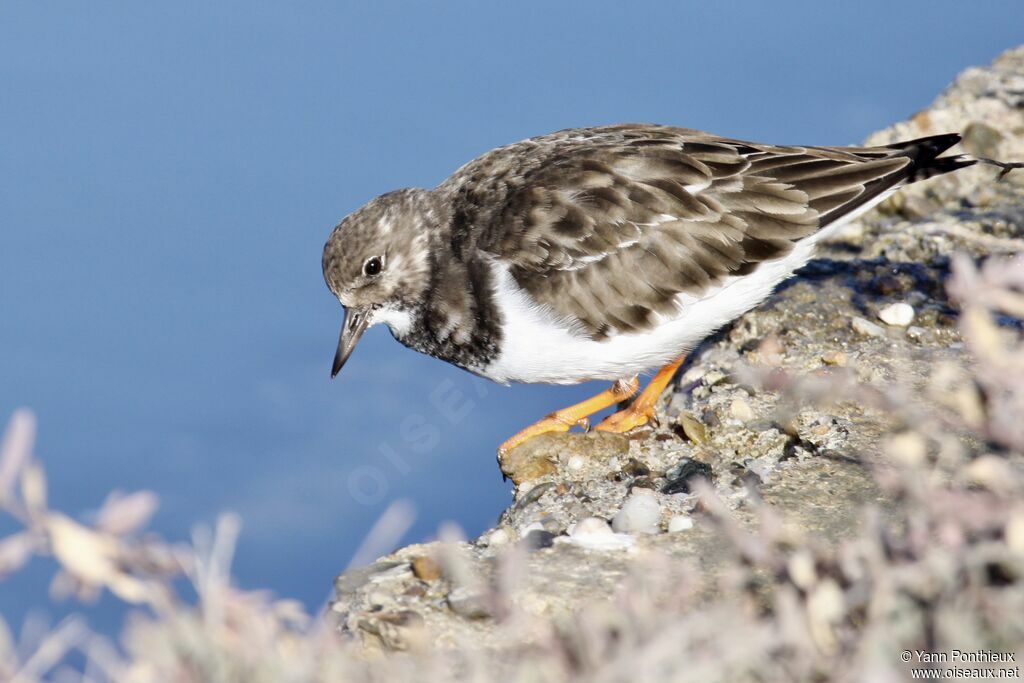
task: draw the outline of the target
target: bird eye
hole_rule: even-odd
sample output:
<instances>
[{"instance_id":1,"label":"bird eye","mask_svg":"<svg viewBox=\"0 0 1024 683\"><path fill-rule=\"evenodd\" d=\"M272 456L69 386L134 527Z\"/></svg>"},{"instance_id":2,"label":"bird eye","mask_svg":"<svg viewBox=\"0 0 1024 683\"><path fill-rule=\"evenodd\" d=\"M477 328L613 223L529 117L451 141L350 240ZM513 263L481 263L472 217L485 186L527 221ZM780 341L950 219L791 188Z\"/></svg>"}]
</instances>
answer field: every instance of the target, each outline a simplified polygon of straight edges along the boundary
<instances>
[{"instance_id":1,"label":"bird eye","mask_svg":"<svg viewBox=\"0 0 1024 683\"><path fill-rule=\"evenodd\" d=\"M363 273L367 276L374 276L380 273L382 269L382 263L380 257L375 256L366 260L363 267Z\"/></svg>"}]
</instances>

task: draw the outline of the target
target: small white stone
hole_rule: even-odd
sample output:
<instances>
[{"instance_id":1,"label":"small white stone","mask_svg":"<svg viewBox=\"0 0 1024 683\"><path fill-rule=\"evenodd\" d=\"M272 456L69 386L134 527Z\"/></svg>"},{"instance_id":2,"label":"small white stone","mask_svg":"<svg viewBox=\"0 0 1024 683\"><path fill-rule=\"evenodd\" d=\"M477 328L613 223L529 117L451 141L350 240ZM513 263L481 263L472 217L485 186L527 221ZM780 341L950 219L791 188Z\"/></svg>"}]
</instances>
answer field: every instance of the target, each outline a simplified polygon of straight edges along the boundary
<instances>
[{"instance_id":1,"label":"small white stone","mask_svg":"<svg viewBox=\"0 0 1024 683\"><path fill-rule=\"evenodd\" d=\"M889 325L894 326L906 327L913 321L915 314L913 307L906 303L900 302L885 307L878 312L878 317L884 322Z\"/></svg>"},{"instance_id":2,"label":"small white stone","mask_svg":"<svg viewBox=\"0 0 1024 683\"><path fill-rule=\"evenodd\" d=\"M575 537L590 535L612 535L613 531L606 521L600 518L594 517L589 517L581 520L573 525L570 532L570 536Z\"/></svg>"},{"instance_id":3,"label":"small white stone","mask_svg":"<svg viewBox=\"0 0 1024 683\"><path fill-rule=\"evenodd\" d=\"M394 600L388 593L381 591L373 591L366 594L366 601L372 606L381 606L391 604Z\"/></svg>"},{"instance_id":4,"label":"small white stone","mask_svg":"<svg viewBox=\"0 0 1024 683\"><path fill-rule=\"evenodd\" d=\"M719 383L727 377L723 372L717 370L713 370L706 373L703 377L704 383L708 386L712 386Z\"/></svg>"},{"instance_id":5,"label":"small white stone","mask_svg":"<svg viewBox=\"0 0 1024 683\"><path fill-rule=\"evenodd\" d=\"M621 509L612 520L612 529L617 532L624 533L641 533L654 534L658 532L658 525L660 521L660 506L656 497L653 492L647 489L638 488L626 501Z\"/></svg>"},{"instance_id":6,"label":"small white stone","mask_svg":"<svg viewBox=\"0 0 1024 683\"><path fill-rule=\"evenodd\" d=\"M635 541L630 535L614 533L606 521L595 517L589 517L579 521L570 528L568 540L574 544L586 548L596 550L612 550L630 548Z\"/></svg>"},{"instance_id":7,"label":"small white stone","mask_svg":"<svg viewBox=\"0 0 1024 683\"><path fill-rule=\"evenodd\" d=\"M579 455L572 455L569 459L567 465L570 470L577 471L582 470L586 463L586 459Z\"/></svg>"},{"instance_id":8,"label":"small white stone","mask_svg":"<svg viewBox=\"0 0 1024 683\"><path fill-rule=\"evenodd\" d=\"M487 538L487 544L490 546L499 546L507 544L510 539L508 532L503 528L499 528L492 532Z\"/></svg>"},{"instance_id":9,"label":"small white stone","mask_svg":"<svg viewBox=\"0 0 1024 683\"><path fill-rule=\"evenodd\" d=\"M835 350L827 352L821 356L822 361L828 365L833 366L844 367L849 363L849 358L847 354L841 351Z\"/></svg>"},{"instance_id":10,"label":"small white stone","mask_svg":"<svg viewBox=\"0 0 1024 683\"><path fill-rule=\"evenodd\" d=\"M852 329L859 334L869 337L879 337L884 336L884 330L879 326L861 317L854 317L851 321Z\"/></svg>"},{"instance_id":11,"label":"small white stone","mask_svg":"<svg viewBox=\"0 0 1024 683\"><path fill-rule=\"evenodd\" d=\"M694 524L692 519L685 515L676 515L671 518L668 525L668 533L674 533L689 530L693 528Z\"/></svg>"},{"instance_id":12,"label":"small white stone","mask_svg":"<svg viewBox=\"0 0 1024 683\"><path fill-rule=\"evenodd\" d=\"M685 385L696 381L702 378L706 372L705 368L698 366L693 366L681 377L681 383Z\"/></svg>"},{"instance_id":13,"label":"small white stone","mask_svg":"<svg viewBox=\"0 0 1024 683\"><path fill-rule=\"evenodd\" d=\"M730 405L730 412L732 417L742 422L748 422L754 419L754 413L749 403L741 398L735 398Z\"/></svg>"}]
</instances>

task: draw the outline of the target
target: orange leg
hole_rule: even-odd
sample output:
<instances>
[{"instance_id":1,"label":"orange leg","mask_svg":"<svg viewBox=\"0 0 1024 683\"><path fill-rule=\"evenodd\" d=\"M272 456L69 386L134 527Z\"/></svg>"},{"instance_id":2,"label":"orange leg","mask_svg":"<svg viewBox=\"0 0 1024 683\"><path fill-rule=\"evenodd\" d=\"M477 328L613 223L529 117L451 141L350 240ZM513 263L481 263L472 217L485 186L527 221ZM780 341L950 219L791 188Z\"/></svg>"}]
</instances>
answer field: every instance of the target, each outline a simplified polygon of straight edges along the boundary
<instances>
[{"instance_id":1,"label":"orange leg","mask_svg":"<svg viewBox=\"0 0 1024 683\"><path fill-rule=\"evenodd\" d=\"M553 413L517 433L504 442L498 449L499 457L531 438L544 433L568 431L574 425L586 422L586 418L592 414L626 399L635 394L639 387L638 377L634 376L631 380L615 382L610 388L591 398Z\"/></svg>"},{"instance_id":2,"label":"orange leg","mask_svg":"<svg viewBox=\"0 0 1024 683\"><path fill-rule=\"evenodd\" d=\"M618 433L623 433L645 424L655 417L655 408L658 400L673 377L686 358L685 354L661 369L653 378L641 394L625 409L610 415L597 426L596 430Z\"/></svg>"}]
</instances>

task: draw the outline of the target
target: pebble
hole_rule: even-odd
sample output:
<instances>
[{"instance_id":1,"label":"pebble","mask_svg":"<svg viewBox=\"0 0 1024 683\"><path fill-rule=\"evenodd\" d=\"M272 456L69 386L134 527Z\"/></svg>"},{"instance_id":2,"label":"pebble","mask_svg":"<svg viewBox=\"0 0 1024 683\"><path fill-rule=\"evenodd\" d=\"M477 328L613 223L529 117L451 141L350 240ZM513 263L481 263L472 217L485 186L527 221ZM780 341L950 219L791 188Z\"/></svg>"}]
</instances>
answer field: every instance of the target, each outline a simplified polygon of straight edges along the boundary
<instances>
[{"instance_id":1,"label":"pebble","mask_svg":"<svg viewBox=\"0 0 1024 683\"><path fill-rule=\"evenodd\" d=\"M894 326L906 327L913 321L915 314L913 307L906 303L900 302L885 307L878 312L878 317L884 322L889 325Z\"/></svg>"},{"instance_id":2,"label":"pebble","mask_svg":"<svg viewBox=\"0 0 1024 683\"><path fill-rule=\"evenodd\" d=\"M687 370L683 375L681 379L681 384L689 384L702 378L706 373L706 369L699 366L694 366Z\"/></svg>"},{"instance_id":3,"label":"pebble","mask_svg":"<svg viewBox=\"0 0 1024 683\"><path fill-rule=\"evenodd\" d=\"M372 590L367 593L365 599L370 606L378 609L387 605L393 604L394 600L392 595L390 592L379 590Z\"/></svg>"},{"instance_id":4,"label":"pebble","mask_svg":"<svg viewBox=\"0 0 1024 683\"><path fill-rule=\"evenodd\" d=\"M487 538L487 546L501 546L507 544L511 539L509 533L503 528L499 528L492 532Z\"/></svg>"},{"instance_id":5,"label":"pebble","mask_svg":"<svg viewBox=\"0 0 1024 683\"><path fill-rule=\"evenodd\" d=\"M523 543L527 549L533 550L537 550L553 546L556 535L548 530L542 529L534 529L523 535Z\"/></svg>"},{"instance_id":6,"label":"pebble","mask_svg":"<svg viewBox=\"0 0 1024 683\"><path fill-rule=\"evenodd\" d=\"M514 509L520 511L525 509L539 500L547 492L555 489L556 485L552 482L544 482L535 485L531 483L524 485L518 487L519 496L515 504Z\"/></svg>"},{"instance_id":7,"label":"pebble","mask_svg":"<svg viewBox=\"0 0 1024 683\"><path fill-rule=\"evenodd\" d=\"M431 557L427 556L419 556L412 559L411 564L414 575L419 579L430 582L439 580L443 574L441 567L438 562Z\"/></svg>"},{"instance_id":8,"label":"pebble","mask_svg":"<svg viewBox=\"0 0 1024 683\"><path fill-rule=\"evenodd\" d=\"M748 422L754 419L754 413L749 403L741 398L735 398L730 405L730 412L732 417L743 422Z\"/></svg>"},{"instance_id":9,"label":"pebble","mask_svg":"<svg viewBox=\"0 0 1024 683\"><path fill-rule=\"evenodd\" d=\"M571 529L569 533L569 540L573 543L582 547L597 550L611 550L627 548L633 545L634 539L628 535L615 533L605 520L595 517L588 517L577 522Z\"/></svg>"},{"instance_id":10,"label":"pebble","mask_svg":"<svg viewBox=\"0 0 1024 683\"><path fill-rule=\"evenodd\" d=\"M714 386L727 378L726 374L717 370L713 370L706 373L703 377L704 383L708 386Z\"/></svg>"},{"instance_id":11,"label":"pebble","mask_svg":"<svg viewBox=\"0 0 1024 683\"><path fill-rule=\"evenodd\" d=\"M640 533L653 534L657 533L661 512L659 503L655 494L647 489L636 489L612 520L612 528L615 532L626 533Z\"/></svg>"},{"instance_id":12,"label":"pebble","mask_svg":"<svg viewBox=\"0 0 1024 683\"><path fill-rule=\"evenodd\" d=\"M972 154L983 156L998 157L1000 142L1004 139L1004 135L997 129L979 121L973 121L964 128L963 135L964 148Z\"/></svg>"},{"instance_id":13,"label":"pebble","mask_svg":"<svg viewBox=\"0 0 1024 683\"><path fill-rule=\"evenodd\" d=\"M579 455L574 455L569 458L567 465L570 470L577 471L582 470L586 463L586 459Z\"/></svg>"},{"instance_id":14,"label":"pebble","mask_svg":"<svg viewBox=\"0 0 1024 683\"><path fill-rule=\"evenodd\" d=\"M668 525L668 533L674 533L689 530L693 528L694 524L692 519L685 515L676 515L671 518Z\"/></svg>"},{"instance_id":15,"label":"pebble","mask_svg":"<svg viewBox=\"0 0 1024 683\"><path fill-rule=\"evenodd\" d=\"M879 337L884 336L884 330L878 325L860 317L854 317L851 321L852 329L859 334L869 337Z\"/></svg>"},{"instance_id":16,"label":"pebble","mask_svg":"<svg viewBox=\"0 0 1024 683\"><path fill-rule=\"evenodd\" d=\"M663 494L690 493L690 479L700 476L710 480L714 477L712 468L706 463L685 456L680 462L666 473L667 482L661 490Z\"/></svg>"},{"instance_id":17,"label":"pebble","mask_svg":"<svg viewBox=\"0 0 1024 683\"><path fill-rule=\"evenodd\" d=\"M452 611L461 616L471 619L481 619L491 616L491 612L482 593L465 587L457 587L451 591L447 597L447 602Z\"/></svg>"},{"instance_id":18,"label":"pebble","mask_svg":"<svg viewBox=\"0 0 1024 683\"><path fill-rule=\"evenodd\" d=\"M821 356L822 361L826 364L832 366L845 367L849 361L848 355L844 352L840 351L829 351Z\"/></svg>"},{"instance_id":19,"label":"pebble","mask_svg":"<svg viewBox=\"0 0 1024 683\"><path fill-rule=\"evenodd\" d=\"M708 443L709 440L706 427L698 419L691 415L685 413L680 416L679 421L685 435L692 442L703 445Z\"/></svg>"},{"instance_id":20,"label":"pebble","mask_svg":"<svg viewBox=\"0 0 1024 683\"><path fill-rule=\"evenodd\" d=\"M605 535L610 535L613 533L610 527L606 521L597 517L588 517L580 520L571 526L569 533L570 537L575 538L579 538L592 535L596 536Z\"/></svg>"}]
</instances>

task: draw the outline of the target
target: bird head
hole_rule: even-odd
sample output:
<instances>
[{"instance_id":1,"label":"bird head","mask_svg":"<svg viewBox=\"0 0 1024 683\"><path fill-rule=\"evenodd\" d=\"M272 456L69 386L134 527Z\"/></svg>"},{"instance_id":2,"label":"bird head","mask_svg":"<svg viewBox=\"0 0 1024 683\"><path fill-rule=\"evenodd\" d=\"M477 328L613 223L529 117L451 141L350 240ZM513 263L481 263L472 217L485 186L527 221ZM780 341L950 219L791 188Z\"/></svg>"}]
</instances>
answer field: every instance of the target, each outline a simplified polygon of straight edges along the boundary
<instances>
[{"instance_id":1,"label":"bird head","mask_svg":"<svg viewBox=\"0 0 1024 683\"><path fill-rule=\"evenodd\" d=\"M334 229L324 248L322 266L327 285L343 306L346 312L332 369L332 378L338 374L365 330L374 324L386 323L395 336L401 337L412 324L412 313L423 300L430 281L430 228L437 220L429 191L407 188L378 197L348 216Z\"/></svg>"}]
</instances>

